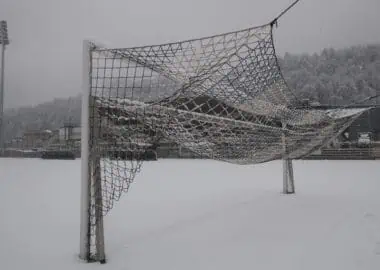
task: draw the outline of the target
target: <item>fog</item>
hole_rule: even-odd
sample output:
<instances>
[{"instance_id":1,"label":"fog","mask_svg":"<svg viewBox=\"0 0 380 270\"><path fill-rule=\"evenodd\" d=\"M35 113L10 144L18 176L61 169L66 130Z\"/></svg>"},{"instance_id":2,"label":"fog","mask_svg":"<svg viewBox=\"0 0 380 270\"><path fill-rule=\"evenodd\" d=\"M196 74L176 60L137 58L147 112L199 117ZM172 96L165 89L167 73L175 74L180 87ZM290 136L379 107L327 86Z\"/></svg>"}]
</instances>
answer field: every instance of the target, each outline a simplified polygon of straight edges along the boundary
<instances>
[{"instance_id":1,"label":"fog","mask_svg":"<svg viewBox=\"0 0 380 270\"><path fill-rule=\"evenodd\" d=\"M138 0L0 0L0 20L7 20L11 43L7 48L6 55L5 108L33 105L59 97L67 97L79 94L81 90L82 39L92 39L111 46L125 47L174 41L239 29L267 23L290 4L294 0ZM378 13L380 9L380 0L302 0L294 8L279 21L279 25L275 32L275 41L279 55L286 52L297 53L309 53L318 52L327 47L341 48L359 44L380 43L380 17Z\"/></svg>"}]
</instances>

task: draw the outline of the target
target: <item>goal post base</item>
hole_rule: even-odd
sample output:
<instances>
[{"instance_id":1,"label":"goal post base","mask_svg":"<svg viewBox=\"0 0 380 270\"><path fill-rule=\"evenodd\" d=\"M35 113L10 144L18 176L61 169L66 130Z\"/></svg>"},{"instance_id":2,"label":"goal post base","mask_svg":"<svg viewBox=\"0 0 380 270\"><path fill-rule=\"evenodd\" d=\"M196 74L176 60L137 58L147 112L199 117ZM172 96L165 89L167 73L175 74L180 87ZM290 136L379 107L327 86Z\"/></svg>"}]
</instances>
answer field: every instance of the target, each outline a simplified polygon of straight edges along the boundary
<instances>
[{"instance_id":1,"label":"goal post base","mask_svg":"<svg viewBox=\"0 0 380 270\"><path fill-rule=\"evenodd\" d=\"M92 258L86 261L89 263L95 263L106 264L107 262L106 258L100 259Z\"/></svg>"},{"instance_id":2,"label":"goal post base","mask_svg":"<svg viewBox=\"0 0 380 270\"><path fill-rule=\"evenodd\" d=\"M91 264L93 263L106 264L107 262L106 258L104 258L100 260L96 258L91 257L89 258L83 258L79 255L78 257L77 255L78 262L83 263L87 263Z\"/></svg>"}]
</instances>

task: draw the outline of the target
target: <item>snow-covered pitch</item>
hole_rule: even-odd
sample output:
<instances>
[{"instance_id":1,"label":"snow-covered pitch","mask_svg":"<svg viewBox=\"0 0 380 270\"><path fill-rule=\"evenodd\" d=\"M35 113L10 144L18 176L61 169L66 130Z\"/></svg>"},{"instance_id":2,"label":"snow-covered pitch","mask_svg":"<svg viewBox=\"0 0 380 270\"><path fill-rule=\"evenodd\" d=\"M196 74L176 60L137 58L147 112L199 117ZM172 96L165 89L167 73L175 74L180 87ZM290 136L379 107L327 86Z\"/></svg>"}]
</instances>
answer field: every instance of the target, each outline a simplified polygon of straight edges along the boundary
<instances>
[{"instance_id":1,"label":"snow-covered pitch","mask_svg":"<svg viewBox=\"0 0 380 270\"><path fill-rule=\"evenodd\" d=\"M380 269L380 161L298 161L294 163L296 195L282 195L282 169L279 161L255 166L240 166L213 161L197 160L163 160L145 163L130 190L105 218L105 230L107 265L89 264L79 261L80 160L62 161L31 159L0 159L0 269L9 270L69 270L78 269L135 270L240 269L322 270Z\"/></svg>"}]
</instances>

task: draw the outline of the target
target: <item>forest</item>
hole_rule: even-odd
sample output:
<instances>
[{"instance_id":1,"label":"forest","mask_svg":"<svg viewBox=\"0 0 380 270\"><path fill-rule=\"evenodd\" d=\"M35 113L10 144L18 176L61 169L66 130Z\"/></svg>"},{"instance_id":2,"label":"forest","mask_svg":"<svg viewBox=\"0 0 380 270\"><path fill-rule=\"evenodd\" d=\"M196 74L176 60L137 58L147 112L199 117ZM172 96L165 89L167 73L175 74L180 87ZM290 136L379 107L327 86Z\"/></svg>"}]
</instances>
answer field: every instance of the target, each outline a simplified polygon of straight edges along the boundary
<instances>
[{"instance_id":1,"label":"forest","mask_svg":"<svg viewBox=\"0 0 380 270\"><path fill-rule=\"evenodd\" d=\"M359 46L342 49L325 49L319 54L305 55L297 55L285 54L279 61L285 78L289 85L301 99L308 99L326 105L344 105L357 104L361 103L364 99L375 96L380 93L380 45L368 45L366 46ZM379 100L371 99L372 103Z\"/></svg>"}]
</instances>

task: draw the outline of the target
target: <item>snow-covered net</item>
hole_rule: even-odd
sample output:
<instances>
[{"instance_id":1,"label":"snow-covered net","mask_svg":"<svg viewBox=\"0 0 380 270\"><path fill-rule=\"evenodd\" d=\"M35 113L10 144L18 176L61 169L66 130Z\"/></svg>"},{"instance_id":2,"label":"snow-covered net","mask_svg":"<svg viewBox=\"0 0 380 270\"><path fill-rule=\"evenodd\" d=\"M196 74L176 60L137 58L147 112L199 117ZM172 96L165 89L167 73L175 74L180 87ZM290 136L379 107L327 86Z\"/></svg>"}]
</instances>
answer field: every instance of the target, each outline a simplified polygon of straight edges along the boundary
<instances>
[{"instance_id":1,"label":"snow-covered net","mask_svg":"<svg viewBox=\"0 0 380 270\"><path fill-rule=\"evenodd\" d=\"M209 37L159 45L130 48L110 49L95 45L91 48L90 137L90 156L98 158L99 162L93 173L100 171L102 195L101 205L92 200L93 218L97 207L101 207L102 215L106 214L129 186L140 169L143 160L151 158L162 140L172 142L204 157L239 164L255 164L283 158L298 159L321 147L350 125L364 110L347 110L321 111L299 107L299 102L284 80L276 56L272 35L273 24L261 26ZM101 189L93 188L94 193Z\"/></svg>"}]
</instances>

